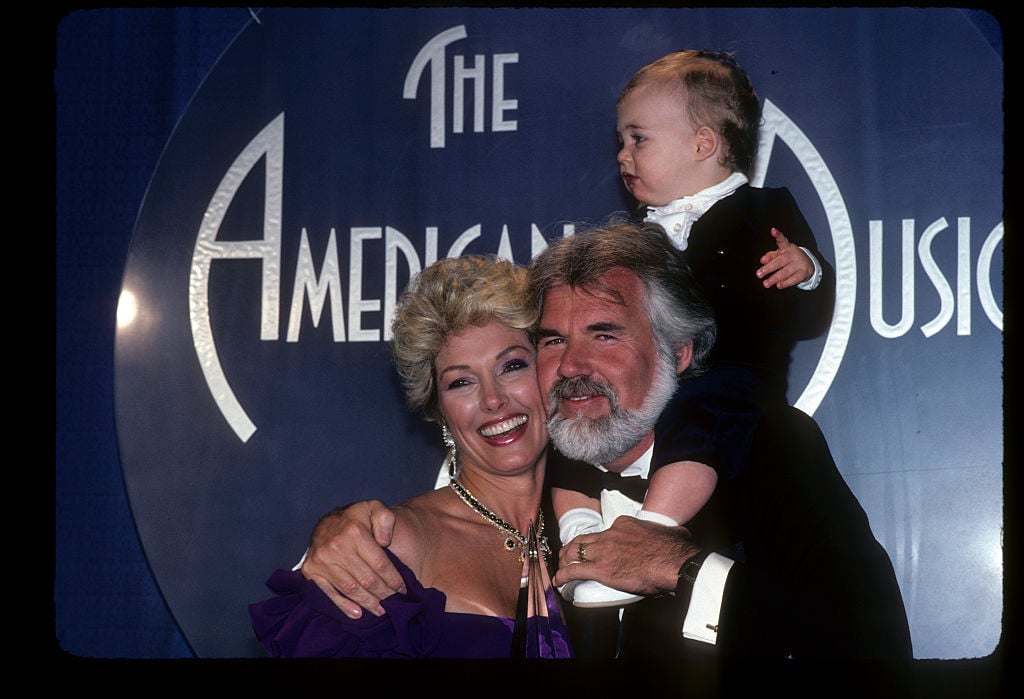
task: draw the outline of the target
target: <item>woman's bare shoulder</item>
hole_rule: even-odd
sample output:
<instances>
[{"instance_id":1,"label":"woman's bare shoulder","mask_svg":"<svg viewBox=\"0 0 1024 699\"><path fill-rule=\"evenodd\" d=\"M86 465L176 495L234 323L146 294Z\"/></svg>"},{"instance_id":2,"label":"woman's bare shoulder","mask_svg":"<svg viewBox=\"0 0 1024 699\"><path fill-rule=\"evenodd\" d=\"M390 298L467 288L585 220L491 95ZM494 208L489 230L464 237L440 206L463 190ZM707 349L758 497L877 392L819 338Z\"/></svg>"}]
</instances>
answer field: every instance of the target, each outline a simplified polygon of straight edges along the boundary
<instances>
[{"instance_id":1,"label":"woman's bare shoulder","mask_svg":"<svg viewBox=\"0 0 1024 699\"><path fill-rule=\"evenodd\" d=\"M393 507L396 520L390 549L414 571L418 571L431 541L436 541L444 520L448 515L449 498L443 490L434 490L417 495Z\"/></svg>"}]
</instances>

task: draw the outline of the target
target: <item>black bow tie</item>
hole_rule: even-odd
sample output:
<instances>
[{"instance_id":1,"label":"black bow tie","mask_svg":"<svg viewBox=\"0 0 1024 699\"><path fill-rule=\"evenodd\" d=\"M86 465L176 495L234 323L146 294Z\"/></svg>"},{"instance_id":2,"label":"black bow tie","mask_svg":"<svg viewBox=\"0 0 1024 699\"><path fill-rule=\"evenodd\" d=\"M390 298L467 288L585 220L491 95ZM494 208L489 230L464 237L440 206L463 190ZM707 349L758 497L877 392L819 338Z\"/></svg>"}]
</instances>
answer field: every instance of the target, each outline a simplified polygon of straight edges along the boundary
<instances>
[{"instance_id":1,"label":"black bow tie","mask_svg":"<svg viewBox=\"0 0 1024 699\"><path fill-rule=\"evenodd\" d=\"M638 503L643 503L647 491L648 481L641 476L624 476L613 472L599 471L601 484L602 488L608 490L617 490L626 496Z\"/></svg>"}]
</instances>

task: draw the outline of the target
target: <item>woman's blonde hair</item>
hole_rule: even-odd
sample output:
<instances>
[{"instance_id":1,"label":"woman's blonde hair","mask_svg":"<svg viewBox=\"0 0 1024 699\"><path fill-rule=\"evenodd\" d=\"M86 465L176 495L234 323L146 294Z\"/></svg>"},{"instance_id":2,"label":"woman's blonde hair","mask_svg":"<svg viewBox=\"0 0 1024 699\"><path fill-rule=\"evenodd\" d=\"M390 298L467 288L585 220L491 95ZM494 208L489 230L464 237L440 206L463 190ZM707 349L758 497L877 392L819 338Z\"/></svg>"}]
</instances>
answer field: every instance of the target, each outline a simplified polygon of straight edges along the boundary
<instances>
[{"instance_id":1,"label":"woman's blonde hair","mask_svg":"<svg viewBox=\"0 0 1024 699\"><path fill-rule=\"evenodd\" d=\"M422 410L428 420L440 422L434 361L450 337L471 326L482 327L494 321L512 329L532 332L538 319L538 312L530 297L526 269L495 255L467 255L439 260L414 277L397 301L392 326L391 348L393 360L405 392L407 405L413 410Z\"/></svg>"}]
</instances>

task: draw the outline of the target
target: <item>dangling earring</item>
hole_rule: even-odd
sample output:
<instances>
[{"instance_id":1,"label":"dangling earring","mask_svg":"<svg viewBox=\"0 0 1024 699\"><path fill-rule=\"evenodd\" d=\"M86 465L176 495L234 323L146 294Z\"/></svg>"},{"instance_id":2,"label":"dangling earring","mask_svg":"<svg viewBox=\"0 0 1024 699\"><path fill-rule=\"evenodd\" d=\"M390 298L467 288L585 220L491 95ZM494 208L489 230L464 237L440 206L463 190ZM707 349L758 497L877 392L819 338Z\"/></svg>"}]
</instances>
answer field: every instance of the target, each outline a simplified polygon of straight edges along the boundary
<instances>
[{"instance_id":1,"label":"dangling earring","mask_svg":"<svg viewBox=\"0 0 1024 699\"><path fill-rule=\"evenodd\" d=\"M449 451L447 457L449 478L452 480L457 480L458 472L456 454L457 451L454 439L445 424L442 424L442 441Z\"/></svg>"}]
</instances>

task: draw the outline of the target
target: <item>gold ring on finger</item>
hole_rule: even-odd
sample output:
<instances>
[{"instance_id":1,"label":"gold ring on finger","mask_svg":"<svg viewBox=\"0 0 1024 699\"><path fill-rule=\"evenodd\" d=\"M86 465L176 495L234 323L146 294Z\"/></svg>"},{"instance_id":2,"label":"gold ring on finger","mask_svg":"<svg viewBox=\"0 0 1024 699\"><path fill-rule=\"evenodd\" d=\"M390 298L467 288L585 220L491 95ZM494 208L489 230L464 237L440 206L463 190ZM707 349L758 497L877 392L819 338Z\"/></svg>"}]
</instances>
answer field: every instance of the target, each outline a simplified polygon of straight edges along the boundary
<instances>
[{"instance_id":1,"label":"gold ring on finger","mask_svg":"<svg viewBox=\"0 0 1024 699\"><path fill-rule=\"evenodd\" d=\"M589 562L589 560L586 556L586 543L579 543L577 547L577 561L581 563L585 562Z\"/></svg>"}]
</instances>

